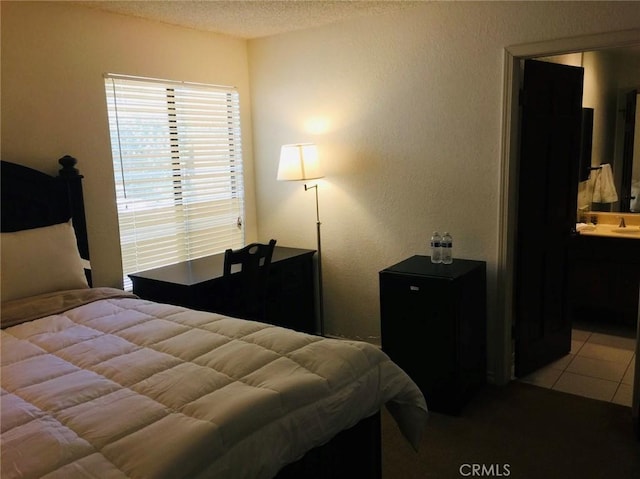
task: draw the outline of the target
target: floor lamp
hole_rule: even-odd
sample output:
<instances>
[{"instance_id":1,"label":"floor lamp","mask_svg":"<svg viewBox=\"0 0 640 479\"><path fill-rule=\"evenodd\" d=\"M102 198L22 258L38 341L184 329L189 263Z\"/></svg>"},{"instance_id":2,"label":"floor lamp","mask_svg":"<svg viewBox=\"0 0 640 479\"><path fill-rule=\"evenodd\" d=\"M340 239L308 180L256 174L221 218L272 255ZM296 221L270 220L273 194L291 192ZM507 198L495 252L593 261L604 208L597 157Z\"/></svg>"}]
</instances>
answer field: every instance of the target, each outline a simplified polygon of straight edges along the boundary
<instances>
[{"instance_id":1,"label":"floor lamp","mask_svg":"<svg viewBox=\"0 0 640 479\"><path fill-rule=\"evenodd\" d=\"M300 144L291 144L282 146L277 177L278 181L294 181L318 179L324 176L321 171L318 159L317 148L315 144L307 143ZM315 188L316 209L317 243L318 305L320 335L324 335L323 289L322 278L321 235L321 225L319 217L318 188L318 184L310 185L304 184L305 191Z\"/></svg>"}]
</instances>

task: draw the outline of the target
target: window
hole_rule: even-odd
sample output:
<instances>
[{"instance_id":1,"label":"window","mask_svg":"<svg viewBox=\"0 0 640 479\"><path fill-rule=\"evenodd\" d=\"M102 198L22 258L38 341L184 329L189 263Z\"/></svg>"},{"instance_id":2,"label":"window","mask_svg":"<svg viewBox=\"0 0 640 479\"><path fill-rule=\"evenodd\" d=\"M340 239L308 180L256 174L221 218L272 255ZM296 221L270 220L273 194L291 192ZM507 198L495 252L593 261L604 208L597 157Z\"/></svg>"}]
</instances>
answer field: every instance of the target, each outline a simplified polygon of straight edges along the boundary
<instances>
[{"instance_id":1,"label":"window","mask_svg":"<svg viewBox=\"0 0 640 479\"><path fill-rule=\"evenodd\" d=\"M127 274L221 252L228 248L241 247L244 243L242 220L244 216L244 201L239 96L234 88L156 80L107 74L105 81L120 233L125 289L132 289Z\"/></svg>"}]
</instances>

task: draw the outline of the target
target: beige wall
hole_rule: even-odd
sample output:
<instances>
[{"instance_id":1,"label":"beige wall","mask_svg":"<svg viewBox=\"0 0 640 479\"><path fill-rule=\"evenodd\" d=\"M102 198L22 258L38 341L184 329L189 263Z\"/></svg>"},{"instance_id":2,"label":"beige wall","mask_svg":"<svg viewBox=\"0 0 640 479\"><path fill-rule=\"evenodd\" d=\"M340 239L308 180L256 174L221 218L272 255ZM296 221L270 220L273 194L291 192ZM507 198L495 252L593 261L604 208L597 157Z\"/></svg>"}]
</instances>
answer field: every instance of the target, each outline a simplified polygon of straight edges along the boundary
<instances>
[{"instance_id":1,"label":"beige wall","mask_svg":"<svg viewBox=\"0 0 640 479\"><path fill-rule=\"evenodd\" d=\"M279 145L299 141L316 141L327 175L320 183L326 325L327 333L376 340L379 336L378 271L413 254L427 254L427 242L433 230L452 232L454 239L454 257L487 260L489 305L489 371L505 370L503 363L509 352L497 310L497 283L504 48L509 46L640 27L640 9L633 3L428 2L395 14L373 17L249 42L249 58L252 89L259 237L276 237L282 245L315 248L315 217L313 193L305 193L301 184L276 182Z\"/></svg>"},{"instance_id":2,"label":"beige wall","mask_svg":"<svg viewBox=\"0 0 640 479\"><path fill-rule=\"evenodd\" d=\"M588 52L584 54L583 63L585 71L583 106L594 108L594 122L592 152L592 165L598 165L613 162L613 155L615 135L617 91L616 76L616 67L612 57L604 52Z\"/></svg>"},{"instance_id":3,"label":"beige wall","mask_svg":"<svg viewBox=\"0 0 640 479\"><path fill-rule=\"evenodd\" d=\"M57 159L66 154L74 155L85 178L85 195L93 273L97 285L120 286L122 277L110 146L105 99L103 74L108 72L187 81L237 86L240 93L244 143L247 240L255 239L256 229L247 54L246 41L97 11L65 2L1 2L1 96L2 116L1 147L2 159L25 164L53 174L57 171Z\"/></svg>"}]
</instances>

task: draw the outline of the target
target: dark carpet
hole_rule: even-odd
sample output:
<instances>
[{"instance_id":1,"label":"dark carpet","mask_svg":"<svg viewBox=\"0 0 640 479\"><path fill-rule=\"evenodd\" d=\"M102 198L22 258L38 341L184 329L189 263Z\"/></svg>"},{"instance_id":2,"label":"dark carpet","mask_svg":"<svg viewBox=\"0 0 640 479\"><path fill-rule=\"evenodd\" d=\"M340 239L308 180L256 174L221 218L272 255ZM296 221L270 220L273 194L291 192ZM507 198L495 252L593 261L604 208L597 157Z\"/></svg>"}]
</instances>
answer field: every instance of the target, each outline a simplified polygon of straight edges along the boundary
<instances>
[{"instance_id":1,"label":"dark carpet","mask_svg":"<svg viewBox=\"0 0 640 479\"><path fill-rule=\"evenodd\" d=\"M431 412L418 454L404 441L391 417L385 412L382 416L383 446L383 479L443 479L471 477L507 477L515 479L597 479L601 478L640 479L640 443L634 434L630 408L614 404L576 396L513 381L508 386L500 387L488 386L476 394L458 417Z\"/></svg>"}]
</instances>

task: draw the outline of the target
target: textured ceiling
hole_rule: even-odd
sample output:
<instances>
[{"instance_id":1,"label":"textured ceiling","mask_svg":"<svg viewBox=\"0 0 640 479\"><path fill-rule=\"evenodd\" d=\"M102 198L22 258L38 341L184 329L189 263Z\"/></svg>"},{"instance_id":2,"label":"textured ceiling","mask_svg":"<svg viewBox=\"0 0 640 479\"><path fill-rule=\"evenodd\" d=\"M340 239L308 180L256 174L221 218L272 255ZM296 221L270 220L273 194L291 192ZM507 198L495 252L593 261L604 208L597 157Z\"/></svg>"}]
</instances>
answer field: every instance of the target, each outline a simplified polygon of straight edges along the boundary
<instances>
[{"instance_id":1,"label":"textured ceiling","mask_svg":"<svg viewBox=\"0 0 640 479\"><path fill-rule=\"evenodd\" d=\"M347 0L335 1L313 0L290 0L282 1L260 0L249 1L243 0L169 0L116 1L105 0L101 1L79 1L75 3L124 15L134 16L195 29L216 32L248 39L261 37L328 24L359 16L385 13L405 8L424 1L393 0L381 1L367 0L361 1Z\"/></svg>"}]
</instances>

